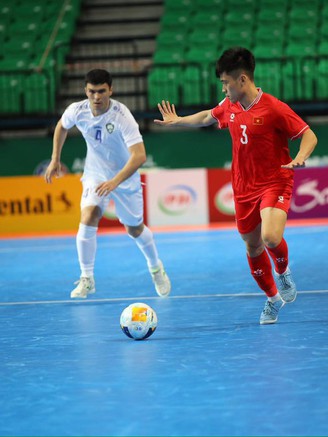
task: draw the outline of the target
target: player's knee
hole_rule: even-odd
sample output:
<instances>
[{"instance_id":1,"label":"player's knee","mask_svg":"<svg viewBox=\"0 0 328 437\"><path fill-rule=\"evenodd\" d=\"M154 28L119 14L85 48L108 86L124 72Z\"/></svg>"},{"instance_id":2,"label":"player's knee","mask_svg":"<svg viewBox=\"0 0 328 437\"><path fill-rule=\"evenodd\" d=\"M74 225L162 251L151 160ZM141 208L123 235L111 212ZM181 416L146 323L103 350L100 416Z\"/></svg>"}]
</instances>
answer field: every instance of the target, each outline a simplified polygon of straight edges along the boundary
<instances>
[{"instance_id":1,"label":"player's knee","mask_svg":"<svg viewBox=\"0 0 328 437\"><path fill-rule=\"evenodd\" d=\"M144 227L144 226L143 222L141 225L137 226L128 226L126 225L125 227L130 237L131 236L132 238L136 238L140 236L143 231Z\"/></svg>"},{"instance_id":2,"label":"player's knee","mask_svg":"<svg viewBox=\"0 0 328 437\"><path fill-rule=\"evenodd\" d=\"M263 241L266 247L271 248L278 246L281 241L282 238L280 234L272 232L267 232L262 235L262 237Z\"/></svg>"},{"instance_id":3,"label":"player's knee","mask_svg":"<svg viewBox=\"0 0 328 437\"><path fill-rule=\"evenodd\" d=\"M99 207L97 206L93 207L89 206L82 209L81 214L81 223L86 225L93 226L98 226L99 221L101 217L101 211Z\"/></svg>"},{"instance_id":4,"label":"player's knee","mask_svg":"<svg viewBox=\"0 0 328 437\"><path fill-rule=\"evenodd\" d=\"M256 257L260 255L263 251L264 249L264 245L262 244L256 244L258 245L250 244L246 243L246 247L247 253L250 257Z\"/></svg>"}]
</instances>

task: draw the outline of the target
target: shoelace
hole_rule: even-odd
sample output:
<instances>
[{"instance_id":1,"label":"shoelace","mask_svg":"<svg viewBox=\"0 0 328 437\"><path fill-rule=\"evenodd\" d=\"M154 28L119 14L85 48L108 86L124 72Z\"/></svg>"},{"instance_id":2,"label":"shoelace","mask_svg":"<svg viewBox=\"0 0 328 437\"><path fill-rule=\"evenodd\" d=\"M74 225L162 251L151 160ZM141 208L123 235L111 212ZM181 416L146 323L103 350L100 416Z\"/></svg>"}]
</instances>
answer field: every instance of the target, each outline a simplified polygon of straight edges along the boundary
<instances>
[{"instance_id":1,"label":"shoelace","mask_svg":"<svg viewBox=\"0 0 328 437\"><path fill-rule=\"evenodd\" d=\"M290 288L291 286L291 281L289 279L289 274L284 274L279 277L279 281L284 288Z\"/></svg>"},{"instance_id":2,"label":"shoelace","mask_svg":"<svg viewBox=\"0 0 328 437\"><path fill-rule=\"evenodd\" d=\"M85 283L82 285L86 286L87 289L91 289L92 287L91 288L90 283L86 282L88 281L88 278L83 278L85 277L81 278L73 283L75 284L73 285L76 285L82 282L83 283Z\"/></svg>"},{"instance_id":3,"label":"shoelace","mask_svg":"<svg viewBox=\"0 0 328 437\"><path fill-rule=\"evenodd\" d=\"M265 307L263 311L265 315L272 314L273 311L276 315L278 313L278 309L274 306L274 303L270 301L267 301Z\"/></svg>"}]
</instances>

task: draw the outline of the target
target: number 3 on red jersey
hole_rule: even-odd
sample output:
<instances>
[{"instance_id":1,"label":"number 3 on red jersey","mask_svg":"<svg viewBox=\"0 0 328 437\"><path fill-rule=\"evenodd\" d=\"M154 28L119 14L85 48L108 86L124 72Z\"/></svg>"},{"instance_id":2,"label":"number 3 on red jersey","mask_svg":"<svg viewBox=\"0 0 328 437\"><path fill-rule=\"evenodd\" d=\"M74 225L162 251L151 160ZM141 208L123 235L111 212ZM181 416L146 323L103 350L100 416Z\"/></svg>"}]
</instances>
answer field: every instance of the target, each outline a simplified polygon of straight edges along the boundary
<instances>
[{"instance_id":1,"label":"number 3 on red jersey","mask_svg":"<svg viewBox=\"0 0 328 437\"><path fill-rule=\"evenodd\" d=\"M248 144L248 137L246 133L247 126L245 125L240 125L240 126L242 130L242 135L240 139L241 143L245 145L246 144Z\"/></svg>"}]
</instances>

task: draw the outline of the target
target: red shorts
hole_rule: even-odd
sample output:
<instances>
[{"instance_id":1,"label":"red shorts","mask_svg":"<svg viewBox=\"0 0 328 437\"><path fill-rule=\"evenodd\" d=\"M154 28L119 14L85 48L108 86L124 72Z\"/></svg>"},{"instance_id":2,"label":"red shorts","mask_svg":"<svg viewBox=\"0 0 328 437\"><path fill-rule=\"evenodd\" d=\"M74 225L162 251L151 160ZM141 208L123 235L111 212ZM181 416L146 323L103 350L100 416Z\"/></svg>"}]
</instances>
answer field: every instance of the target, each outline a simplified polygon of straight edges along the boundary
<instances>
[{"instance_id":1,"label":"red shorts","mask_svg":"<svg viewBox=\"0 0 328 437\"><path fill-rule=\"evenodd\" d=\"M290 205L292 193L292 186L285 184L281 187L277 186L267 189L258 195L246 201L237 201L235 198L236 220L238 231L242 234L249 233L255 229L261 221L260 211L267 207L272 207L281 209L288 213Z\"/></svg>"}]
</instances>

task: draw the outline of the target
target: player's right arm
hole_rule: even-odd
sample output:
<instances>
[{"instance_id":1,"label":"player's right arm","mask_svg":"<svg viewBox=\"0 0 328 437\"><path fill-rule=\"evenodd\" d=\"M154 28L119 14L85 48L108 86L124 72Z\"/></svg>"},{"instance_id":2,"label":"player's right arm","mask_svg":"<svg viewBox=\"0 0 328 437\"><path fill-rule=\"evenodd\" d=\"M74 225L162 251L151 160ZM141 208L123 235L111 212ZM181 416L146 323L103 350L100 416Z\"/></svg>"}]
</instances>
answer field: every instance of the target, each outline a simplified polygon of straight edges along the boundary
<instances>
[{"instance_id":1,"label":"player's right arm","mask_svg":"<svg viewBox=\"0 0 328 437\"><path fill-rule=\"evenodd\" d=\"M52 154L51 161L45 173L44 177L47 183L51 183L54 175L58 177L60 176L61 166L60 162L61 152L67 136L68 130L63 127L61 120L57 124L54 132L53 141L53 149Z\"/></svg>"},{"instance_id":2,"label":"player's right arm","mask_svg":"<svg viewBox=\"0 0 328 437\"><path fill-rule=\"evenodd\" d=\"M153 121L157 124L164 126L171 126L194 127L205 127L218 122L216 119L212 117L211 110L207 110L203 111L190 115L182 117L176 114L175 105L163 100L161 104L158 104L158 108L163 118L163 120L156 119Z\"/></svg>"}]
</instances>

